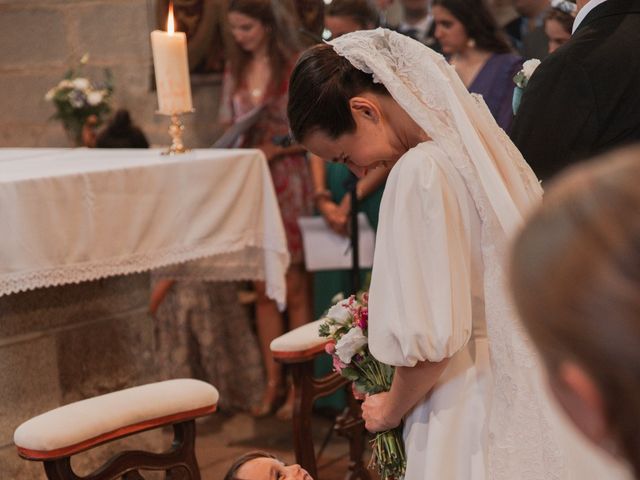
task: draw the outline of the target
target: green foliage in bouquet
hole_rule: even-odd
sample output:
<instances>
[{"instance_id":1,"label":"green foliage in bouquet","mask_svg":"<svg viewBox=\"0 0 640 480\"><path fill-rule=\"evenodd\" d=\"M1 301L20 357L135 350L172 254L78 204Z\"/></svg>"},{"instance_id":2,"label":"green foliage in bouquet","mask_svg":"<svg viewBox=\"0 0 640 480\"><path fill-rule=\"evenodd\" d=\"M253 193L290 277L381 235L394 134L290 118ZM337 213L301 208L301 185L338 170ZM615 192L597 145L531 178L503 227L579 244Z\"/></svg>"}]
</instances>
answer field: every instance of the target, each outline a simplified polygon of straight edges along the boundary
<instances>
[{"instance_id":1,"label":"green foliage in bouquet","mask_svg":"<svg viewBox=\"0 0 640 480\"><path fill-rule=\"evenodd\" d=\"M366 292L339 301L329 309L319 328L319 335L334 340L327 345L326 351L332 356L334 369L353 383L359 392L371 395L387 391L391 388L394 372L394 368L375 359L368 349L368 296ZM397 479L403 476L406 468L406 458L402 434L402 425L391 430L377 433L372 441L373 453L370 466L375 466L383 480Z\"/></svg>"},{"instance_id":2,"label":"green foliage in bouquet","mask_svg":"<svg viewBox=\"0 0 640 480\"><path fill-rule=\"evenodd\" d=\"M86 53L81 59L77 68L68 70L61 81L47 92L44 99L53 102L57 112L50 118L62 121L64 127L77 145L81 144L83 127L89 117L94 116L98 125L102 123L107 115L111 112L110 101L113 91L113 78L109 69L104 69L104 79L102 83L93 83L88 79L81 75L83 66L88 62L89 57Z\"/></svg>"}]
</instances>

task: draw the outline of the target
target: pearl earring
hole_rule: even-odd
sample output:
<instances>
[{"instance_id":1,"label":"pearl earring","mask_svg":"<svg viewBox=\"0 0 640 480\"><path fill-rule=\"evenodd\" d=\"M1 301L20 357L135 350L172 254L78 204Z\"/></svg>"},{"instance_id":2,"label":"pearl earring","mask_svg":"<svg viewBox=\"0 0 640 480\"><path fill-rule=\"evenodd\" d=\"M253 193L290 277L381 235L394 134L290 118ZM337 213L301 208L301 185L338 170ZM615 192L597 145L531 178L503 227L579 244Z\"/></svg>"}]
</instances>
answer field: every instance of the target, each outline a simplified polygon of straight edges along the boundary
<instances>
[{"instance_id":1,"label":"pearl earring","mask_svg":"<svg viewBox=\"0 0 640 480\"><path fill-rule=\"evenodd\" d=\"M467 42L466 44L468 48L475 48L476 44L476 41L472 38L470 38Z\"/></svg>"}]
</instances>

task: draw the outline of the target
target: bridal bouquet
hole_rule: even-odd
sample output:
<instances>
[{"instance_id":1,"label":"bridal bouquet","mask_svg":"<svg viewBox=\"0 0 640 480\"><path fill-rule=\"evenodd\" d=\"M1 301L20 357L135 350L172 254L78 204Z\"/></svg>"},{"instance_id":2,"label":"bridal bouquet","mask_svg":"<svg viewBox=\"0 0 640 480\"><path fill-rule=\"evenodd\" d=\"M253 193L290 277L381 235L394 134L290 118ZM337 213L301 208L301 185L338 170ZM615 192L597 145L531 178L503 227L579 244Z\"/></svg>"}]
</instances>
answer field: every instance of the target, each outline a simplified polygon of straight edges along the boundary
<instances>
[{"instance_id":1,"label":"bridal bouquet","mask_svg":"<svg viewBox=\"0 0 640 480\"><path fill-rule=\"evenodd\" d=\"M369 353L367 336L368 324L368 293L364 293L340 300L329 309L319 329L320 336L329 338L333 341L327 345L326 352L332 356L334 369L344 377L352 381L359 393L374 394L390 390L394 372L394 368L378 361ZM401 425L391 430L377 433L372 442L373 455L370 466L376 466L382 480L400 478L405 473L406 461Z\"/></svg>"},{"instance_id":2,"label":"bridal bouquet","mask_svg":"<svg viewBox=\"0 0 640 480\"><path fill-rule=\"evenodd\" d=\"M94 121L99 125L104 117L111 111L109 103L113 91L111 74L109 70L105 70L105 81L101 84L95 84L81 74L81 69L88 61L88 53L81 58L78 70L72 69L68 70L62 80L45 94L45 99L52 102L56 108L56 112L52 118L61 120L65 129L77 145L81 144L82 128L90 117L95 117Z\"/></svg>"}]
</instances>

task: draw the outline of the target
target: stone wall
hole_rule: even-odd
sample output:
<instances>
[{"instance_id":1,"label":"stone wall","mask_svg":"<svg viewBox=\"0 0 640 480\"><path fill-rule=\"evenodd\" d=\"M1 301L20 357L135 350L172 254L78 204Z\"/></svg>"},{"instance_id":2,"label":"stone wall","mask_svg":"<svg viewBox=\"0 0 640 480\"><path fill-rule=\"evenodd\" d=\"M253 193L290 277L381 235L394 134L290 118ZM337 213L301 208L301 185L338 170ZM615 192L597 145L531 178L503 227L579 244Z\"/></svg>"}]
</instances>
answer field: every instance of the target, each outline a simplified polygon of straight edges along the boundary
<instances>
[{"instance_id":1,"label":"stone wall","mask_svg":"<svg viewBox=\"0 0 640 480\"><path fill-rule=\"evenodd\" d=\"M149 274L139 274L62 287L49 288L0 297L0 479L5 480L31 480L44 478L41 464L24 461L18 457L12 442L13 431L22 422L38 414L66 403L116 390L157 380L154 362L153 321L147 314L149 294ZM147 435L143 440L135 439L135 445L159 448L160 435ZM79 467L91 463L97 456L79 457Z\"/></svg>"},{"instance_id":2,"label":"stone wall","mask_svg":"<svg viewBox=\"0 0 640 480\"><path fill-rule=\"evenodd\" d=\"M134 120L144 131L153 145L169 145L168 118L154 114L157 107L156 94L152 89L153 70L149 36L149 32L156 28L155 0L0 0L0 93L2 112L0 119L0 147L64 147L70 144L59 122L47 120L55 112L52 104L44 99L45 93L60 80L69 67L75 66L84 53L90 53L90 60L84 73L96 81L103 79L103 68L110 68L115 80L114 108L129 108ZM193 99L196 112L185 116L186 142L189 147L205 147L210 145L220 132L216 121L221 77L214 75L193 77Z\"/></svg>"}]
</instances>

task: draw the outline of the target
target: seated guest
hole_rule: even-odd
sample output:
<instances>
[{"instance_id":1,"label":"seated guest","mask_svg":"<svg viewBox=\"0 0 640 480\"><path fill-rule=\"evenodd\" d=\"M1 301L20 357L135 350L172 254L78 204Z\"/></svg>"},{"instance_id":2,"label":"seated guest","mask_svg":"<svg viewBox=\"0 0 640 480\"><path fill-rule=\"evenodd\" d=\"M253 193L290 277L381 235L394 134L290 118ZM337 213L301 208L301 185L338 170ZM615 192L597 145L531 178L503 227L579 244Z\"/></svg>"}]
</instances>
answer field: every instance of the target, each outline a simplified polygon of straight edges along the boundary
<instances>
[{"instance_id":1,"label":"seated guest","mask_svg":"<svg viewBox=\"0 0 640 480\"><path fill-rule=\"evenodd\" d=\"M470 92L481 94L499 126L509 132L513 119L511 104L514 86L513 77L522 67L523 59L512 53L511 48L506 39L499 29L492 15L481 0L434 0L433 10L436 26L435 35L442 47L443 52L453 66Z\"/></svg>"},{"instance_id":2,"label":"seated guest","mask_svg":"<svg viewBox=\"0 0 640 480\"><path fill-rule=\"evenodd\" d=\"M148 148L149 144L144 134L141 129L132 123L129 112L124 109L120 109L115 114L105 129L98 134L95 144L96 148Z\"/></svg>"},{"instance_id":3,"label":"seated guest","mask_svg":"<svg viewBox=\"0 0 640 480\"><path fill-rule=\"evenodd\" d=\"M370 0L334 0L325 8L325 29L331 33L331 38L334 39L344 34L359 30L363 30L375 28L379 25L379 14L372 4Z\"/></svg>"},{"instance_id":4,"label":"seated guest","mask_svg":"<svg viewBox=\"0 0 640 480\"><path fill-rule=\"evenodd\" d=\"M532 216L515 242L512 256L511 283L522 320L545 360L551 389L571 420L592 442L615 456L625 457L634 468L636 478L640 478L640 323L640 168L640 147L617 151L595 161L575 166L554 181L546 195L544 204Z\"/></svg>"},{"instance_id":5,"label":"seated guest","mask_svg":"<svg viewBox=\"0 0 640 480\"><path fill-rule=\"evenodd\" d=\"M287 466L286 464L273 455L266 452L258 451L253 451L239 457L232 465L224 477L224 480L313 480L309 474L297 464Z\"/></svg>"},{"instance_id":6,"label":"seated guest","mask_svg":"<svg viewBox=\"0 0 640 480\"><path fill-rule=\"evenodd\" d=\"M558 48L569 40L571 36L574 20L574 16L571 12L575 13L575 4L565 0L561 0L558 2L552 2L553 7L547 14L545 21L545 33L548 38L548 43L549 53L553 53Z\"/></svg>"}]
</instances>

